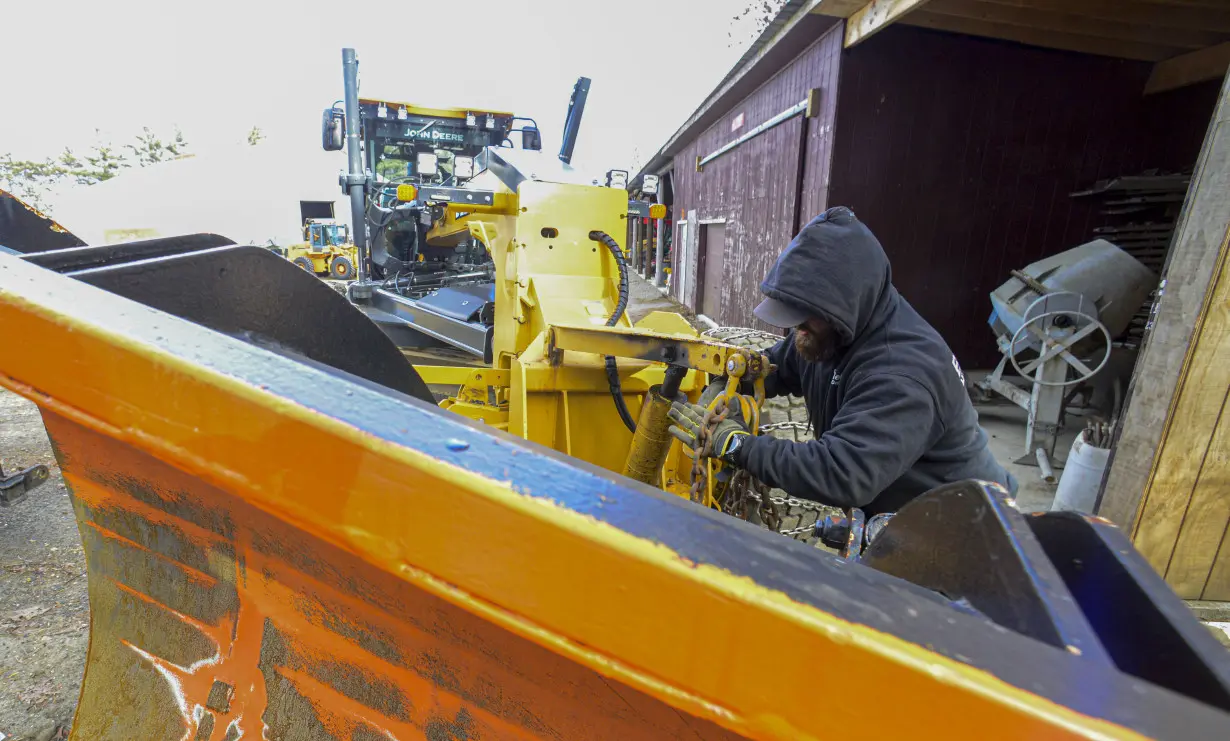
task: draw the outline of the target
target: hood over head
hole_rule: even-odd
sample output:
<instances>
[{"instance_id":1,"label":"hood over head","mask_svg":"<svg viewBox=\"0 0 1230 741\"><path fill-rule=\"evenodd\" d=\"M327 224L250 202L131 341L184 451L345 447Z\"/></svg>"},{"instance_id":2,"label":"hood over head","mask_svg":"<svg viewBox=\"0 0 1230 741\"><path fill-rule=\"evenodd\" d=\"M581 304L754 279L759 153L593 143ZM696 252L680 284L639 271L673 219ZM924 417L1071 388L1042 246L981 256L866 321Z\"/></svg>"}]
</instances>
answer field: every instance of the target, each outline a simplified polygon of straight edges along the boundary
<instances>
[{"instance_id":1,"label":"hood over head","mask_svg":"<svg viewBox=\"0 0 1230 741\"><path fill-rule=\"evenodd\" d=\"M885 252L871 231L846 207L834 207L819 215L803 228L771 268L761 284L761 292L768 298L756 310L757 315L769 322L796 319L799 315L814 316L827 320L838 334L843 346L851 344L868 330L882 323L897 299L897 293L891 283L891 269Z\"/></svg>"}]
</instances>

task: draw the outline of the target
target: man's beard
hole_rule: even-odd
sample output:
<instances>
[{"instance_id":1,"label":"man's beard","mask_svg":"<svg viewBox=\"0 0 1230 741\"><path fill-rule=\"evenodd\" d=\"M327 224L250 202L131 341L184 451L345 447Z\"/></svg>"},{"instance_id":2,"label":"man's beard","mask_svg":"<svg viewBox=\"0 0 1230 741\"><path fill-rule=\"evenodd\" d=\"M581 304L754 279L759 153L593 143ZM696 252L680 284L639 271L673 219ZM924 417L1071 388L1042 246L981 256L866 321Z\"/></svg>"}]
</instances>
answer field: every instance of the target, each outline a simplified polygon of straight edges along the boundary
<instances>
[{"instance_id":1,"label":"man's beard","mask_svg":"<svg viewBox=\"0 0 1230 741\"><path fill-rule=\"evenodd\" d=\"M831 327L825 326L824 331L818 334L801 327L796 329L794 333L794 345L799 354L805 361L816 363L830 361L835 355L838 348L838 337Z\"/></svg>"}]
</instances>

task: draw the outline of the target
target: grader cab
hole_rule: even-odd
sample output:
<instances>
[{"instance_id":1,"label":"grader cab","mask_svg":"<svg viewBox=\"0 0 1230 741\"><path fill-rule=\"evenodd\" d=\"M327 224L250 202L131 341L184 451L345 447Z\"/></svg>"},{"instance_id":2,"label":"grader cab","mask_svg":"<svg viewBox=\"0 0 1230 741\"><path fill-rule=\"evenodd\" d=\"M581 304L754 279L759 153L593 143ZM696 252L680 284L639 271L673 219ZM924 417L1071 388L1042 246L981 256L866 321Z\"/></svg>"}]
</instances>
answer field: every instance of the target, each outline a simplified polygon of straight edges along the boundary
<instances>
[{"instance_id":1,"label":"grader cab","mask_svg":"<svg viewBox=\"0 0 1230 741\"><path fill-rule=\"evenodd\" d=\"M1225 738L1230 732L1230 667L1220 647L1111 524L1071 514L1021 515L996 486L966 481L926 493L870 537L857 510L840 526L840 556L765 530L773 505L756 486L708 460L693 461L665 433L664 407L681 395L695 400L712 377L728 378L713 406L740 404L756 430L768 360L759 352L702 338L678 315L655 313L634 324L626 314L628 276L619 236L632 203L556 158L492 147L465 187L422 186L398 195L433 206L430 239L447 240L463 231L488 249L495 269L491 364L484 368L414 367L368 316L338 293L266 250L205 234L92 248L26 239L19 254L0 253L0 326L4 334L0 384L38 403L71 494L87 559L92 620L89 657L72 739L444 739L913 738ZM461 389L438 404L429 386Z\"/></svg>"}]
</instances>

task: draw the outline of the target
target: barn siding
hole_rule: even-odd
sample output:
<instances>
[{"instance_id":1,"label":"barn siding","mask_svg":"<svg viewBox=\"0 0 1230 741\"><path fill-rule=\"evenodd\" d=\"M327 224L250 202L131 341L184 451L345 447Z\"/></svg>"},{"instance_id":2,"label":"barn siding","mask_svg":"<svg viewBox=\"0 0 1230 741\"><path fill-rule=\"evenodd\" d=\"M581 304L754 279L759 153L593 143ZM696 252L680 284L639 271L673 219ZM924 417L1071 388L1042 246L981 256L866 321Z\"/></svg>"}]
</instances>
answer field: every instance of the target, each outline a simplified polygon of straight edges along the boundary
<instances>
[{"instance_id":1,"label":"barn siding","mask_svg":"<svg viewBox=\"0 0 1230 741\"><path fill-rule=\"evenodd\" d=\"M688 145L674 158L674 211L697 215L698 220L726 219L726 236L722 306L715 320L722 324L745 325L752 323L751 310L759 300L758 282L794 234L796 218L805 220L825 207L837 96L836 91L842 41L842 24L837 24ZM803 99L811 88L820 88L820 112L813 120L797 117L761 135L706 166L700 174L694 170L697 156L704 156ZM696 234L689 234L684 302L694 308L699 305ZM735 133L730 130L732 120L742 112L745 125ZM800 158L806 129L806 159L800 173ZM800 179L804 196L799 199Z\"/></svg>"},{"instance_id":2,"label":"barn siding","mask_svg":"<svg viewBox=\"0 0 1230 741\"><path fill-rule=\"evenodd\" d=\"M1152 167L1182 167L1195 161L1204 127L1175 122L1174 108L1204 108L1196 120L1207 121L1213 100L1207 91L1183 92L1168 100L1141 97L1150 64L1043 49L895 25L843 54L829 203L850 206L877 235L891 258L897 289L940 331L966 367L989 367L999 360L986 319L990 309L988 294L1008 277L1008 271L1087 241L1098 219L1091 201L1070 199L1068 194L1100 179Z\"/></svg>"}]
</instances>

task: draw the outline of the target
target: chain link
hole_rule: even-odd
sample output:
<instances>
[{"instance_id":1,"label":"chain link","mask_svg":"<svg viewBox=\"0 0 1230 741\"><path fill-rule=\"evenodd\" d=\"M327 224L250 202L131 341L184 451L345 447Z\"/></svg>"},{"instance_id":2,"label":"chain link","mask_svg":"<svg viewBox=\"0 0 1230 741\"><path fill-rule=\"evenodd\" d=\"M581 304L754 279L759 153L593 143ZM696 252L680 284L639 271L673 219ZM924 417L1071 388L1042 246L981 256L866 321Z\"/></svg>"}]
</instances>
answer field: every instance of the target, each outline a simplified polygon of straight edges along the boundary
<instances>
[{"instance_id":1,"label":"chain link","mask_svg":"<svg viewBox=\"0 0 1230 741\"><path fill-rule=\"evenodd\" d=\"M717 334L731 332L730 336L721 338L722 342L729 344L738 344L742 340L750 338L760 338L770 340L775 344L784 338L780 335L753 328L720 326L703 330L701 336L713 337Z\"/></svg>"},{"instance_id":2,"label":"chain link","mask_svg":"<svg viewBox=\"0 0 1230 741\"><path fill-rule=\"evenodd\" d=\"M771 489L745 470L737 470L729 480L721 497L721 508L724 513L747 520L754 507L766 528L788 537L810 535L815 532L816 523L781 530L781 522L788 508L795 508L810 512L824 512L828 508L815 502L789 497L770 497ZM714 338L721 334L719 342L738 345L748 340L763 340L775 344L784 339L780 335L753 328L724 326L702 330L702 336ZM703 490L707 490L707 468L698 454L693 460L692 470L693 480L691 497L693 501L704 502ZM785 421L761 425L756 432L764 434L780 430L812 431L810 425L802 422ZM719 419L706 415L706 424L698 437L697 450L705 450Z\"/></svg>"},{"instance_id":3,"label":"chain link","mask_svg":"<svg viewBox=\"0 0 1230 741\"><path fill-rule=\"evenodd\" d=\"M725 399L720 399L713 408L707 411L697 437L696 445L693 450L692 463L692 483L689 496L691 501L707 505L708 481L708 475L706 459L711 453L712 437L718 424L727 418L728 410Z\"/></svg>"},{"instance_id":4,"label":"chain link","mask_svg":"<svg viewBox=\"0 0 1230 741\"><path fill-rule=\"evenodd\" d=\"M769 502L776 506L797 507L805 510L814 511L821 511L826 509L824 505L808 500L803 500L791 497L769 497ZM760 501L760 497L754 493L749 493L748 497L756 501Z\"/></svg>"},{"instance_id":5,"label":"chain link","mask_svg":"<svg viewBox=\"0 0 1230 741\"><path fill-rule=\"evenodd\" d=\"M788 537L807 534L814 531L815 524L782 530L783 507L819 512L825 508L817 503L792 497L770 497L771 489L745 470L740 469L734 473L719 499L721 511L747 521L754 506L766 528ZM708 480L707 454L717 425L727 417L729 410L724 399L707 412L697 438L692 460L692 481L689 497L694 503L707 504ZM773 430L783 428L775 425L765 425ZM779 423L785 425L798 423Z\"/></svg>"},{"instance_id":6,"label":"chain link","mask_svg":"<svg viewBox=\"0 0 1230 741\"><path fill-rule=\"evenodd\" d=\"M790 530L778 530L779 534L789 537L793 537L797 535L814 534L819 521L818 521L809 525L797 527Z\"/></svg>"},{"instance_id":7,"label":"chain link","mask_svg":"<svg viewBox=\"0 0 1230 741\"><path fill-rule=\"evenodd\" d=\"M758 428L760 433L764 433L776 430L783 430L792 429L811 432L811 428L809 424L801 422L787 421L782 422L772 423L762 425Z\"/></svg>"}]
</instances>

